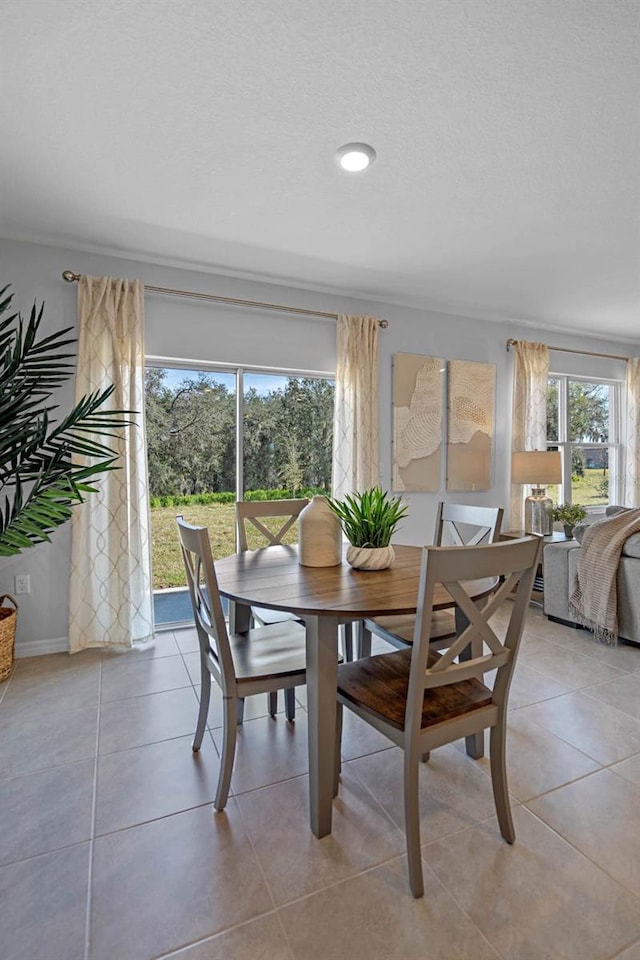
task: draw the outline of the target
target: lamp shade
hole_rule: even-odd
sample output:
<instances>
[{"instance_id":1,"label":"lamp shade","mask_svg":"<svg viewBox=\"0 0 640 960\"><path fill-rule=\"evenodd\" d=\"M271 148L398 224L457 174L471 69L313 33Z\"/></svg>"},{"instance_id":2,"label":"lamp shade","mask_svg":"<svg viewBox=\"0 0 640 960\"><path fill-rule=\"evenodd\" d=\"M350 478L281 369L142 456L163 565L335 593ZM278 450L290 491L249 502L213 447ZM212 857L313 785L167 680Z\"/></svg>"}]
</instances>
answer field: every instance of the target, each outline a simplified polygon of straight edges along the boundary
<instances>
[{"instance_id":1,"label":"lamp shade","mask_svg":"<svg viewBox=\"0 0 640 960\"><path fill-rule=\"evenodd\" d=\"M511 476L512 482L542 486L559 483L562 481L562 470L561 455L559 451L528 451L524 452L513 452L512 457L512 467Z\"/></svg>"}]
</instances>

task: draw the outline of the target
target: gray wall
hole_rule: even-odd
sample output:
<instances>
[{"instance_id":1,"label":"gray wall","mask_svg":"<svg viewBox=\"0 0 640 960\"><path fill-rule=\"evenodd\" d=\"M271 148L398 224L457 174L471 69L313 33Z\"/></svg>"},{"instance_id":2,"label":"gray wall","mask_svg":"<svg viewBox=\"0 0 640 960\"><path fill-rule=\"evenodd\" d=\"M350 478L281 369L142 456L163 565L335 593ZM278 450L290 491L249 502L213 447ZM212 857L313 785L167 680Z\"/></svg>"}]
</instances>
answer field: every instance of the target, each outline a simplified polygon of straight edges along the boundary
<instances>
[{"instance_id":1,"label":"gray wall","mask_svg":"<svg viewBox=\"0 0 640 960\"><path fill-rule=\"evenodd\" d=\"M156 285L338 312L378 315L389 320L389 327L380 336L381 484L388 488L391 481L391 358L394 353L403 352L496 363L497 369L496 429L493 489L475 494L421 494L407 494L411 512L397 540L415 544L430 542L436 503L444 495L446 499L508 506L512 354L505 350L505 340L510 337L544 341L556 345L623 355L639 354L640 344L591 339L513 322L497 323L318 292L35 244L0 240L0 286L11 282L15 305L26 315L34 300L46 302L43 326L45 333L76 324L77 285L63 282L61 271L125 277ZM150 295L146 297L146 353L167 358L334 372L335 366L335 323L329 321ZM68 526L54 532L51 543L32 548L19 557L0 561L0 592L12 592L15 573L30 573L32 593L20 599L16 653L46 652L66 646L70 539ZM624 363L552 353L552 371L602 377L624 376ZM64 410L72 401L71 385L59 394Z\"/></svg>"}]
</instances>

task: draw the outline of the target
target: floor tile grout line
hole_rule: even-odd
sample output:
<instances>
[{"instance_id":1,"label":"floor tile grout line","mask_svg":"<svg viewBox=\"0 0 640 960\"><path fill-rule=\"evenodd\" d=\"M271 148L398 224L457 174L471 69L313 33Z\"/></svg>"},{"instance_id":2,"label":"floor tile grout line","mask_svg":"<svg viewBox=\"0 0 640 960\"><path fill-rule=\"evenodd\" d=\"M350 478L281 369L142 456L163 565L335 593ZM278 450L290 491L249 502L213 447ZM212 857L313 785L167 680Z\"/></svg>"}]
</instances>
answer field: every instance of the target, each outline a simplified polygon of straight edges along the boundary
<instances>
[{"instance_id":1,"label":"floor tile grout line","mask_svg":"<svg viewBox=\"0 0 640 960\"><path fill-rule=\"evenodd\" d=\"M243 812L242 807L235 796L233 802L239 813L240 819L243 824L244 830L246 835L253 855L258 867L258 869L274 909L277 910L277 906L275 898L255 846L247 820Z\"/></svg>"},{"instance_id":2,"label":"floor tile grout line","mask_svg":"<svg viewBox=\"0 0 640 960\"><path fill-rule=\"evenodd\" d=\"M140 696L152 695L158 693L172 692L176 690L187 689L194 686L189 677L189 682L181 685L160 690L147 691L146 693L135 694L128 697L120 697L104 700L100 700L101 704L125 702L131 700L136 699Z\"/></svg>"},{"instance_id":3,"label":"floor tile grout line","mask_svg":"<svg viewBox=\"0 0 640 960\"><path fill-rule=\"evenodd\" d=\"M356 779L373 800L377 808L381 811L384 816L403 837L406 837L405 830L397 824L393 818L377 799L365 781L359 775L355 767L350 767L350 772ZM345 763L351 764L356 761L345 761ZM340 781L342 781L342 775L340 775ZM361 758L355 758L356 760Z\"/></svg>"},{"instance_id":4,"label":"floor tile grout line","mask_svg":"<svg viewBox=\"0 0 640 960\"><path fill-rule=\"evenodd\" d=\"M96 835L94 840L102 840L109 837L113 837L114 835L164 821L207 807L213 808L213 799L211 799L162 814L148 819L122 825Z\"/></svg>"},{"instance_id":5,"label":"floor tile grout line","mask_svg":"<svg viewBox=\"0 0 640 960\"><path fill-rule=\"evenodd\" d=\"M531 717L527 717L528 721L533 723L546 733L552 736L573 749L581 753L589 759L601 766L617 763L637 755L638 751L634 752L627 757L622 757L612 761L603 761L589 753L583 748L578 747L555 732L546 727L535 718ZM538 705L536 703L517 708L513 712L517 712L521 710L527 710ZM620 714L626 720L630 719L627 714ZM594 702L601 702L594 700L590 698ZM580 691L573 691L574 694ZM549 701L540 701L544 703Z\"/></svg>"},{"instance_id":6,"label":"floor tile grout line","mask_svg":"<svg viewBox=\"0 0 640 960\"><path fill-rule=\"evenodd\" d=\"M630 671L624 668L614 666L596 657L594 657L571 648L567 648L561 643L536 634L532 634L536 639L551 645L554 650L559 650L567 654L586 660L590 666L596 663L600 666L604 666L611 670L615 671L614 675L604 680L595 681L594 684L589 684L589 686L619 679L623 676L633 676L636 671ZM527 662L521 661L524 665L529 666ZM535 655L532 652L531 656Z\"/></svg>"},{"instance_id":7,"label":"floor tile grout line","mask_svg":"<svg viewBox=\"0 0 640 960\"><path fill-rule=\"evenodd\" d=\"M614 706L606 701L594 696L587 691L593 690L596 685L595 685L584 688L580 691L591 700L595 702L611 708L626 717L630 718L636 722L640 722L640 717Z\"/></svg>"},{"instance_id":8,"label":"floor tile grout line","mask_svg":"<svg viewBox=\"0 0 640 960\"><path fill-rule=\"evenodd\" d=\"M421 858L423 863L427 868L434 879L437 883L453 901L457 907L493 952L498 960L506 960L505 955L499 951L497 947L489 939L482 929L473 919L454 893L438 875L428 861L423 858L421 847ZM472 829L471 825L468 829Z\"/></svg>"},{"instance_id":9,"label":"floor tile grout line","mask_svg":"<svg viewBox=\"0 0 640 960\"><path fill-rule=\"evenodd\" d=\"M573 687L565 693L577 692L603 683L616 681L628 676L632 676L635 674L629 674L615 668L610 669L616 669L617 675L611 676L604 680L600 679L584 684L583 686ZM557 681L557 676L553 674L544 672L540 667L536 667L525 659L518 657L515 670L519 666L523 666L534 671L539 675L547 680ZM592 660L593 663L601 664L602 661ZM559 697L567 694L558 694Z\"/></svg>"},{"instance_id":10,"label":"floor tile grout line","mask_svg":"<svg viewBox=\"0 0 640 960\"><path fill-rule=\"evenodd\" d=\"M609 768L603 765L598 768L579 775L574 778L540 793L532 796L519 802L529 810L528 804L557 792L567 787L588 779L593 776Z\"/></svg>"},{"instance_id":11,"label":"floor tile grout line","mask_svg":"<svg viewBox=\"0 0 640 960\"><path fill-rule=\"evenodd\" d=\"M603 866L569 840L555 828L542 818L539 814L527 807L528 812L545 827L566 844L580 856L586 860L599 871L603 873L606 877L618 886L621 890L637 899L640 906L640 892L633 889L615 877Z\"/></svg>"},{"instance_id":12,"label":"floor tile grout line","mask_svg":"<svg viewBox=\"0 0 640 960\"><path fill-rule=\"evenodd\" d=\"M195 947L208 943L226 935L231 932L242 929L249 926L259 920L272 916L276 917L279 909L275 908L264 912L239 923L220 930L203 938L189 942L173 949L168 953L163 953L155 956L150 960L171 960L186 950L190 950Z\"/></svg>"},{"instance_id":13,"label":"floor tile grout line","mask_svg":"<svg viewBox=\"0 0 640 960\"><path fill-rule=\"evenodd\" d=\"M624 955L627 951L633 947L640 947L640 939L634 939L625 945L622 950L611 956L608 960L624 960Z\"/></svg>"},{"instance_id":14,"label":"floor tile grout line","mask_svg":"<svg viewBox=\"0 0 640 960\"><path fill-rule=\"evenodd\" d=\"M87 902L85 924L84 960L89 960L89 955L91 939L91 916L94 844L97 808L98 774L100 726L101 716L100 708L102 688L102 671L103 661L101 657L98 684L98 708L96 720L96 731L93 788L89 848Z\"/></svg>"},{"instance_id":15,"label":"floor tile grout line","mask_svg":"<svg viewBox=\"0 0 640 960\"><path fill-rule=\"evenodd\" d=\"M606 664L606 662L591 654L589 645L590 641L597 642L589 630L577 630L569 635L560 635L557 639L553 639L554 628L564 626L547 620L540 626L547 632L541 633L538 629L527 624L528 630L537 639L542 639L557 646L562 646L564 641L574 643L583 641L587 647L587 650L572 650L579 655ZM640 653L640 646L631 642L620 642L610 649L636 650ZM613 669L624 670L624 668L616 667ZM605 648L610 645L600 644Z\"/></svg>"}]
</instances>

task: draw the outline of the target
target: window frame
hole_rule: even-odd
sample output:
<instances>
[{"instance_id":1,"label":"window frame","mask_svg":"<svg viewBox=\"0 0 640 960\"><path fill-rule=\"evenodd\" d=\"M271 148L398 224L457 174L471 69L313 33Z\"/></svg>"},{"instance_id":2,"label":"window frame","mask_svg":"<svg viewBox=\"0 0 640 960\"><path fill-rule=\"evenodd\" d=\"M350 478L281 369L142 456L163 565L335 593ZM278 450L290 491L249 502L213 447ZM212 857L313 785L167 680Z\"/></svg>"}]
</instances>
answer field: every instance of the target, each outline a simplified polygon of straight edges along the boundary
<instances>
[{"instance_id":1,"label":"window frame","mask_svg":"<svg viewBox=\"0 0 640 960\"><path fill-rule=\"evenodd\" d=\"M559 487L562 492L559 502L572 503L572 473L571 469L573 448L607 450L609 454L608 470L609 482L608 504L586 506L587 513L591 515L604 514L607 505L620 502L622 491L624 446L622 440L622 395L623 381L606 377L559 373L548 371L547 384L551 381L556 381L558 389L558 440L547 440L547 449L558 449L561 454L563 479ZM579 382L593 384L601 384L609 387L609 419L608 440L603 442L591 441L578 441L569 439L569 382Z\"/></svg>"},{"instance_id":2,"label":"window frame","mask_svg":"<svg viewBox=\"0 0 640 960\"><path fill-rule=\"evenodd\" d=\"M335 372L299 369L283 368L268 366L246 365L234 363L198 361L148 355L145 359L145 367L166 368L211 373L235 374L235 447L236 451L235 478L235 491L236 499L242 499L244 487L244 449L243 445L244 421L244 375L258 374L296 378L331 380L335 383L336 377Z\"/></svg>"}]
</instances>

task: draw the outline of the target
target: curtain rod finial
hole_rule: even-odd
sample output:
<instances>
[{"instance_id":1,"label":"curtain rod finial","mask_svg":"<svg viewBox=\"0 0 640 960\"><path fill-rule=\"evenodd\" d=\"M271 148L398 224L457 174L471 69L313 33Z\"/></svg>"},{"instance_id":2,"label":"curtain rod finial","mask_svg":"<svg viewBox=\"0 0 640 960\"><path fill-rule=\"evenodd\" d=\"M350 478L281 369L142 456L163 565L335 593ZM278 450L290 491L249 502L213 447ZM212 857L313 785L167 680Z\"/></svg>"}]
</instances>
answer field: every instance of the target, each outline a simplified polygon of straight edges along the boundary
<instances>
[{"instance_id":1,"label":"curtain rod finial","mask_svg":"<svg viewBox=\"0 0 640 960\"><path fill-rule=\"evenodd\" d=\"M379 327L383 329L387 329L389 325L388 321L385 319L380 319L379 322Z\"/></svg>"},{"instance_id":2,"label":"curtain rod finial","mask_svg":"<svg viewBox=\"0 0 640 960\"><path fill-rule=\"evenodd\" d=\"M81 277L79 274L76 274L69 270L65 270L62 274L64 280L69 283L79 281Z\"/></svg>"}]
</instances>

